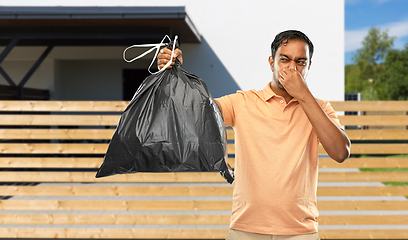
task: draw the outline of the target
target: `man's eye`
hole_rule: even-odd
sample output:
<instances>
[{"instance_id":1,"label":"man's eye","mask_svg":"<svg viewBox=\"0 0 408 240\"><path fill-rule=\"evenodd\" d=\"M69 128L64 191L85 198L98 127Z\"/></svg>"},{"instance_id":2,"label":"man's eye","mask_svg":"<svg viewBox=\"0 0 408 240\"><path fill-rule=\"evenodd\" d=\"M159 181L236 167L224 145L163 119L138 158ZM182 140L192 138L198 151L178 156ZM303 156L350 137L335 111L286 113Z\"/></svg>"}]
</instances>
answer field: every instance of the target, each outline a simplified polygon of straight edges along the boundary
<instances>
[{"instance_id":1,"label":"man's eye","mask_svg":"<svg viewBox=\"0 0 408 240\"><path fill-rule=\"evenodd\" d=\"M298 61L298 63L297 61L298 65L305 66L306 65L306 61Z\"/></svg>"},{"instance_id":2,"label":"man's eye","mask_svg":"<svg viewBox=\"0 0 408 240\"><path fill-rule=\"evenodd\" d=\"M280 61L283 62L288 62L288 59L285 58L281 58Z\"/></svg>"}]
</instances>

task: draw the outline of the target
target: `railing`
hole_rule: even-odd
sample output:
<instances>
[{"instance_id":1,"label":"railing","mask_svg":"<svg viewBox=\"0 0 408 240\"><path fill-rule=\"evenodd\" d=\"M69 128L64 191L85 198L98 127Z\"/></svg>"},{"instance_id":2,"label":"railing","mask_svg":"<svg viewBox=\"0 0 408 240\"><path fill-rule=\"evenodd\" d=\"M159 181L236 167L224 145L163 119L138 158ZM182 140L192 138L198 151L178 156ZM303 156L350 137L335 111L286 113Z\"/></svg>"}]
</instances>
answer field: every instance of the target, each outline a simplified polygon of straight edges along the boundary
<instances>
[{"instance_id":1,"label":"railing","mask_svg":"<svg viewBox=\"0 0 408 240\"><path fill-rule=\"evenodd\" d=\"M1 101L0 106L0 192L0 238L123 238L224 239L228 229L231 207L232 187L217 173L143 173L120 175L97 179L93 176L100 165L121 113L126 106L127 102L103 102ZM365 239L408 238L408 176L408 115L377 115L339 116L343 125L360 126L360 129L346 129L347 133L352 141L352 157L342 164L325 157L325 151L320 147L318 196L319 220L319 234L322 239ZM408 102L331 102L336 111L392 112L408 113ZM235 148L233 144L228 144L228 151L233 156ZM228 130L228 138L233 141L233 130ZM363 126L376 126L375 129ZM229 161L234 164L234 157Z\"/></svg>"}]
</instances>

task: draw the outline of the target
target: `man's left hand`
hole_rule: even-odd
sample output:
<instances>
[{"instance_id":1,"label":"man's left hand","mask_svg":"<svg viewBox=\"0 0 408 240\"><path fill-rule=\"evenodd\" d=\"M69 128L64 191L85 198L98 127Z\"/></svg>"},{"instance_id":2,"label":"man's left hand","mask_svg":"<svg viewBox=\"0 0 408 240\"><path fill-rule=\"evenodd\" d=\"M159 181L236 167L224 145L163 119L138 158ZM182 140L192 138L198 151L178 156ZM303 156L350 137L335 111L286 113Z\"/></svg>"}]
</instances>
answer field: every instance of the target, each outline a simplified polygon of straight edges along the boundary
<instances>
[{"instance_id":1,"label":"man's left hand","mask_svg":"<svg viewBox=\"0 0 408 240\"><path fill-rule=\"evenodd\" d=\"M279 76L279 80L282 85L285 89L289 95L297 99L301 98L310 92L306 83L302 75L295 69L288 68L284 68L278 72Z\"/></svg>"}]
</instances>

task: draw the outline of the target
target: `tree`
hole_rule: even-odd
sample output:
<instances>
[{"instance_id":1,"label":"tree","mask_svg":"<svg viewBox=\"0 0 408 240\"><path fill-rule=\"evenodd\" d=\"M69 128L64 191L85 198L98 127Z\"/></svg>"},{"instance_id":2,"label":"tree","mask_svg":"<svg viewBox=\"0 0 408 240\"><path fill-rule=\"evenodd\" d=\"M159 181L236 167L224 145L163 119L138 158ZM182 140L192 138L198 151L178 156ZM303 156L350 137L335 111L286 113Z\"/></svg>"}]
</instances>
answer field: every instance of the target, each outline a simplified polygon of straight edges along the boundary
<instances>
[{"instance_id":1,"label":"tree","mask_svg":"<svg viewBox=\"0 0 408 240\"><path fill-rule=\"evenodd\" d=\"M369 30L368 34L365 38L362 43L362 48L358 49L356 54L354 55L354 59L359 65L361 64L367 66L376 66L383 61L388 51L392 48L395 37L388 37L388 30L381 32L379 28L374 28L374 27Z\"/></svg>"},{"instance_id":2,"label":"tree","mask_svg":"<svg viewBox=\"0 0 408 240\"><path fill-rule=\"evenodd\" d=\"M390 37L388 34L388 30L381 32L379 28L372 27L369 31L362 43L363 47L359 48L353 58L354 66L346 66L345 70L346 84L346 92L361 92L362 98L364 100L384 100L388 98L383 84L379 79L380 75L384 72L383 62L388 51L392 48L395 37Z\"/></svg>"},{"instance_id":3,"label":"tree","mask_svg":"<svg viewBox=\"0 0 408 240\"><path fill-rule=\"evenodd\" d=\"M387 94L389 100L408 100L408 43L403 50L399 50L393 49L388 51L383 64L384 70L380 77L380 82L382 82L384 86L384 90Z\"/></svg>"},{"instance_id":4,"label":"tree","mask_svg":"<svg viewBox=\"0 0 408 240\"><path fill-rule=\"evenodd\" d=\"M361 72L359 67L358 66L358 65L351 64L345 66L345 92L347 93L360 92L364 89L363 86L363 81L361 81Z\"/></svg>"}]
</instances>

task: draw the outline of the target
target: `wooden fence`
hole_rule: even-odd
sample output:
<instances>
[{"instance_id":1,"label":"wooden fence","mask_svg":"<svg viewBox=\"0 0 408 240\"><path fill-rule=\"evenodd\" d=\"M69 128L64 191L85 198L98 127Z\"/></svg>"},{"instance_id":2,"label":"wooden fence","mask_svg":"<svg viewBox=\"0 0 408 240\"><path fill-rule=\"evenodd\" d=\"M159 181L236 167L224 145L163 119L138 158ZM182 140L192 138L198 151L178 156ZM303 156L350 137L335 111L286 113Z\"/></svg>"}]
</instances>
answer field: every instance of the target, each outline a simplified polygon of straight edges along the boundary
<instances>
[{"instance_id":1,"label":"wooden fence","mask_svg":"<svg viewBox=\"0 0 408 240\"><path fill-rule=\"evenodd\" d=\"M0 173L0 238L93 238L224 239L228 229L231 207L232 189L218 173L142 173L112 176L98 179L94 177L97 169L100 165L121 113L126 106L127 102L66 102L44 101L1 101L0 106ZM346 130L352 142L352 157L342 164L325 157L325 151L320 147L318 199L320 234L321 239L408 239L408 171L408 141L408 115L374 115L340 116L341 124L355 128ZM408 102L331 102L336 111L380 112L389 111L408 112ZM234 144L228 144L228 152L234 156ZM378 126L400 126L399 129L382 128ZM233 130L228 130L228 138L233 141ZM376 126L374 130L363 126ZM231 156L230 161L233 165L235 159Z\"/></svg>"}]
</instances>

